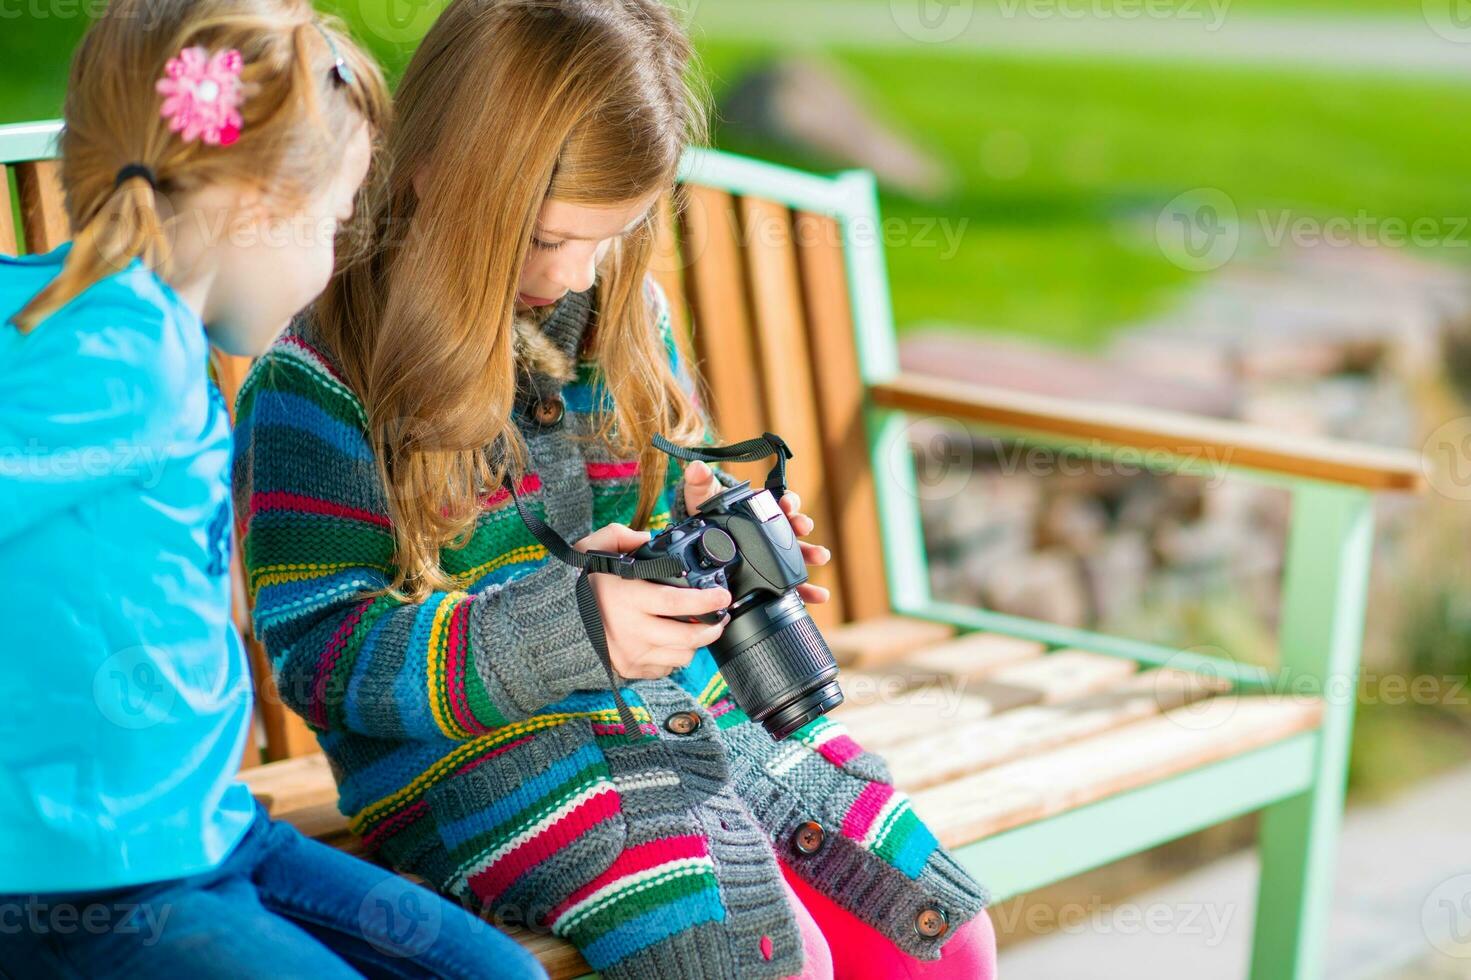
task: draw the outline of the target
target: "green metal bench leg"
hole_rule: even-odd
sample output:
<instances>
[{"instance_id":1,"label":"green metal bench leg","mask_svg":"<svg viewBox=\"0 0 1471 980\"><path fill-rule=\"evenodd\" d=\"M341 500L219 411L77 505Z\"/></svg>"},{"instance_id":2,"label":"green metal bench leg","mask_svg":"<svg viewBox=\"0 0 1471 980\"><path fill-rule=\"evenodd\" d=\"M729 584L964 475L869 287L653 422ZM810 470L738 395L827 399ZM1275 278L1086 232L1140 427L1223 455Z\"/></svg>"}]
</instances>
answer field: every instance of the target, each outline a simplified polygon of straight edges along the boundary
<instances>
[{"instance_id":1,"label":"green metal bench leg","mask_svg":"<svg viewBox=\"0 0 1471 980\"><path fill-rule=\"evenodd\" d=\"M1315 784L1308 791L1263 809L1260 831L1261 876L1259 885L1251 975L1254 980L1316 980L1321 972L1348 762L1373 537L1372 497L1364 491L1320 485L1302 485L1294 489L1293 519L1287 551L1280 636L1283 693L1321 695L1326 703L1318 745Z\"/></svg>"}]
</instances>

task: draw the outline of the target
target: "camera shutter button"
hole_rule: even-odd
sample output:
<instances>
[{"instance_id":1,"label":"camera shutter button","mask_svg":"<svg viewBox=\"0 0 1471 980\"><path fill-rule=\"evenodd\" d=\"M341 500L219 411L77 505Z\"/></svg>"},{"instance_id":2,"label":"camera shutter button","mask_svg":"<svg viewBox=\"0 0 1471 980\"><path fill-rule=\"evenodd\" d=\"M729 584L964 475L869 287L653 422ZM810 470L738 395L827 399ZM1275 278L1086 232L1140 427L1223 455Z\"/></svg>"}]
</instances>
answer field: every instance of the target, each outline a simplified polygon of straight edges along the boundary
<instances>
[{"instance_id":1,"label":"camera shutter button","mask_svg":"<svg viewBox=\"0 0 1471 980\"><path fill-rule=\"evenodd\" d=\"M709 527L702 531L697 540L697 556L701 563L707 567L716 567L726 565L736 557L737 552L735 543L727 532L717 527Z\"/></svg>"}]
</instances>

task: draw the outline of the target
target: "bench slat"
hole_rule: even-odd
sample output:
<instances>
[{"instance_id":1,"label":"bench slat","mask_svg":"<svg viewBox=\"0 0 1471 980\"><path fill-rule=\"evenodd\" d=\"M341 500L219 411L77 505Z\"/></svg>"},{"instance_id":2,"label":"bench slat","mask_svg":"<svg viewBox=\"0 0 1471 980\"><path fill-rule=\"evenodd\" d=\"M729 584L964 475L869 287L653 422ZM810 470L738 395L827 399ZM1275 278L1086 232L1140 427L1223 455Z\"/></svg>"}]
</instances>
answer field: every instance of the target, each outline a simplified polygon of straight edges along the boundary
<instances>
[{"instance_id":1,"label":"bench slat","mask_svg":"<svg viewBox=\"0 0 1471 980\"><path fill-rule=\"evenodd\" d=\"M997 671L977 685L966 689L985 691L997 688L1015 688L1037 693L1039 703L1048 704L1071 700L1088 694L1111 689L1138 672L1138 663L1126 659L1080 650L1059 650L1042 657L1025 660Z\"/></svg>"},{"instance_id":2,"label":"bench slat","mask_svg":"<svg viewBox=\"0 0 1471 980\"><path fill-rule=\"evenodd\" d=\"M858 706L837 715L860 744L889 753L890 747L930 734L940 728L949 731L958 725L976 722L1027 705L1066 701L1114 688L1138 670L1135 662L1084 651L1064 650L1004 667L979 682L926 685L908 690L891 703Z\"/></svg>"},{"instance_id":3,"label":"bench slat","mask_svg":"<svg viewBox=\"0 0 1471 980\"><path fill-rule=\"evenodd\" d=\"M987 632L975 632L963 635L949 642L912 653L889 667L891 671L906 677L916 683L933 683L941 679L954 681L982 679L1005 667L1041 656L1046 652L1046 644L1028 639Z\"/></svg>"},{"instance_id":4,"label":"bench slat","mask_svg":"<svg viewBox=\"0 0 1471 980\"><path fill-rule=\"evenodd\" d=\"M24 235L27 251L32 254L49 252L69 239L70 231L60 177L60 161L45 160L19 164L15 168L21 208Z\"/></svg>"},{"instance_id":5,"label":"bench slat","mask_svg":"<svg viewBox=\"0 0 1471 980\"><path fill-rule=\"evenodd\" d=\"M746 196L739 203L759 372L766 398L766 414L795 451L788 467L789 480L801 498L803 510L815 521L814 543L830 545L836 556L837 550L827 499L832 489L824 462L822 438L812 380L812 352L809 348L790 212L779 204ZM832 590L830 602L812 606L809 611L819 628L828 629L844 621L843 596L837 582L836 567L832 564L809 569L810 582Z\"/></svg>"},{"instance_id":6,"label":"bench slat","mask_svg":"<svg viewBox=\"0 0 1471 980\"><path fill-rule=\"evenodd\" d=\"M683 253L687 264L686 284L694 325L693 338L711 398L708 407L719 435L742 439L768 430L752 335L744 282L740 235L734 200L727 192L689 185L685 190ZM762 480L770 463L727 464L724 468L741 479Z\"/></svg>"},{"instance_id":7,"label":"bench slat","mask_svg":"<svg viewBox=\"0 0 1471 980\"><path fill-rule=\"evenodd\" d=\"M844 625L839 629L825 632L825 638L840 666L872 671L915 651L939 644L953 637L956 631L953 626L932 621L900 616L884 616Z\"/></svg>"},{"instance_id":8,"label":"bench slat","mask_svg":"<svg viewBox=\"0 0 1471 980\"><path fill-rule=\"evenodd\" d=\"M1230 690L1227 682L1169 668L1161 668L1132 676L1116 687L1069 701L1022 707L979 722L959 725L890 747L885 754L899 786L911 793L988 768L1077 741Z\"/></svg>"},{"instance_id":9,"label":"bench slat","mask_svg":"<svg viewBox=\"0 0 1471 980\"><path fill-rule=\"evenodd\" d=\"M10 184L10 168L0 164L0 254L14 256L18 254L19 237L16 233L14 213L14 204Z\"/></svg>"},{"instance_id":10,"label":"bench slat","mask_svg":"<svg viewBox=\"0 0 1471 980\"><path fill-rule=\"evenodd\" d=\"M1318 726L1323 706L1319 700L1225 696L1190 706L1049 752L1024 758L922 791L912 797L915 809L946 846L954 847L1054 815L1121 792L1165 780L1171 776L1272 743Z\"/></svg>"},{"instance_id":11,"label":"bench slat","mask_svg":"<svg viewBox=\"0 0 1471 980\"><path fill-rule=\"evenodd\" d=\"M224 398L233 424L236 398L253 363L251 358L224 354L216 351L212 354L212 362L217 383Z\"/></svg>"},{"instance_id":12,"label":"bench slat","mask_svg":"<svg viewBox=\"0 0 1471 980\"><path fill-rule=\"evenodd\" d=\"M798 212L793 219L805 315L811 353L812 384L818 404L827 495L836 542L833 561L841 583L845 617L856 622L884 615L891 609L885 574L872 557L882 554L883 548L874 476L869 464L863 415L864 393L854 335L841 231L834 218Z\"/></svg>"},{"instance_id":13,"label":"bench slat","mask_svg":"<svg viewBox=\"0 0 1471 980\"><path fill-rule=\"evenodd\" d=\"M256 694L256 707L265 735L265 757L272 762L314 755L319 752L319 746L314 733L308 728L302 718L284 705L275 681L267 654L262 644L247 632L243 637L251 665Z\"/></svg>"}]
</instances>

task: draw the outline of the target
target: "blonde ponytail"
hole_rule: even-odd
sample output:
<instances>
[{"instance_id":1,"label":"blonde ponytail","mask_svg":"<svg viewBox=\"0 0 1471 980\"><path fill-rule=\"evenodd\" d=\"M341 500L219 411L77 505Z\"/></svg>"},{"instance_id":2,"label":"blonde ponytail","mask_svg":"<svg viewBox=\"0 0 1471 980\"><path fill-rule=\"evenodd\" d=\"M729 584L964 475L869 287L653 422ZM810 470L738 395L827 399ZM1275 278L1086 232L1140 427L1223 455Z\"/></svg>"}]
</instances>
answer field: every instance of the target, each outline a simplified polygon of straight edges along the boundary
<instances>
[{"instance_id":1,"label":"blonde ponytail","mask_svg":"<svg viewBox=\"0 0 1471 980\"><path fill-rule=\"evenodd\" d=\"M154 187L142 173L135 173L121 181L86 226L76 233L61 273L10 320L21 333L29 333L42 321L68 304L97 282L128 267L137 258L151 268L165 272L167 241Z\"/></svg>"},{"instance_id":2,"label":"blonde ponytail","mask_svg":"<svg viewBox=\"0 0 1471 980\"><path fill-rule=\"evenodd\" d=\"M164 275L168 272L170 196L228 183L259 191L289 207L308 198L332 176L347 138L365 121L377 138L386 131L390 113L387 86L377 65L329 18L319 18L308 0L114 0L87 33L73 58L60 143L61 177L74 239L60 274L8 321L26 334L96 283L138 260ZM238 50L243 63L241 81L247 92L238 139L228 146L186 141L169 128L155 84L182 49L198 46L210 51Z\"/></svg>"}]
</instances>

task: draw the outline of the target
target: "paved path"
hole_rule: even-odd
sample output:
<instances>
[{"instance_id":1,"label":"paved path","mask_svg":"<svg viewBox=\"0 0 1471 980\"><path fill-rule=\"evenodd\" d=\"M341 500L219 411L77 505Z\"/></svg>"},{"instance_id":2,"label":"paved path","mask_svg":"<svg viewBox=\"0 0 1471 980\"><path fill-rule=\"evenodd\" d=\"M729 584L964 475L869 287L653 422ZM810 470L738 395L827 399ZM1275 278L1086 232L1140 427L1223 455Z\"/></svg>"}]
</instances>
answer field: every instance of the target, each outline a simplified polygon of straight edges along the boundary
<instances>
[{"instance_id":1,"label":"paved path","mask_svg":"<svg viewBox=\"0 0 1471 980\"><path fill-rule=\"evenodd\" d=\"M1463 0L1425 0L1425 16L1357 17L1265 16L1233 13L1228 0L1181 0L1171 17L1144 17L1151 0L915 0L683 0L693 10L695 27L710 37L769 42L794 46L932 47L937 51L987 51L1174 61L1292 66L1471 79L1471 5L1457 18Z\"/></svg>"},{"instance_id":2,"label":"paved path","mask_svg":"<svg viewBox=\"0 0 1471 980\"><path fill-rule=\"evenodd\" d=\"M1426 783L1386 804L1353 808L1345 821L1325 969L1327 980L1436 980L1471 977L1471 771L1470 766ZM1087 924L1011 947L1000 956L1001 976L1028 980L1076 980L1084 963L1087 976L1156 980L1238 980L1246 976L1258 861L1253 853L1222 860L1087 919Z\"/></svg>"}]
</instances>

